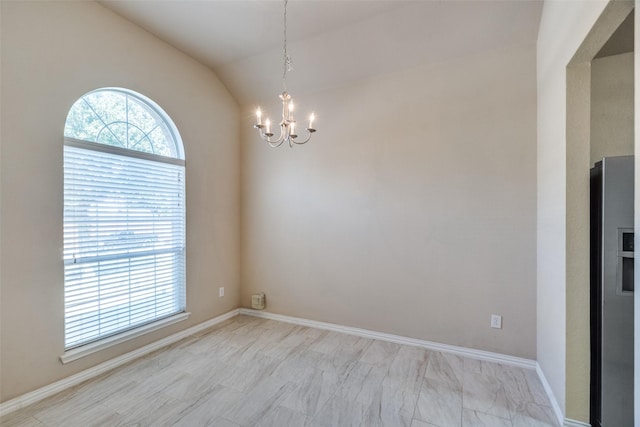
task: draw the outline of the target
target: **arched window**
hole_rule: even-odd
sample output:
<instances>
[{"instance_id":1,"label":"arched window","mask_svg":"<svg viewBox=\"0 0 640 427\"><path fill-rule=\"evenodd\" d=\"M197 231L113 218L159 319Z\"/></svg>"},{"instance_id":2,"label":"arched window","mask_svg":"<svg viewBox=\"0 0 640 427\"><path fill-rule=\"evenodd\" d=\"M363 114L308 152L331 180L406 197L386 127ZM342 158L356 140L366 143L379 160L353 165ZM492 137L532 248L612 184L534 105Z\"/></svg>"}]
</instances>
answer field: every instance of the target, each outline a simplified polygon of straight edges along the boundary
<instances>
[{"instance_id":1,"label":"arched window","mask_svg":"<svg viewBox=\"0 0 640 427\"><path fill-rule=\"evenodd\" d=\"M185 180L184 151L178 131L172 121L160 107L144 96L128 90L116 88L104 88L87 93L75 102L68 113L64 133L64 241L65 349L68 350L164 319L170 319L185 311Z\"/></svg>"}]
</instances>

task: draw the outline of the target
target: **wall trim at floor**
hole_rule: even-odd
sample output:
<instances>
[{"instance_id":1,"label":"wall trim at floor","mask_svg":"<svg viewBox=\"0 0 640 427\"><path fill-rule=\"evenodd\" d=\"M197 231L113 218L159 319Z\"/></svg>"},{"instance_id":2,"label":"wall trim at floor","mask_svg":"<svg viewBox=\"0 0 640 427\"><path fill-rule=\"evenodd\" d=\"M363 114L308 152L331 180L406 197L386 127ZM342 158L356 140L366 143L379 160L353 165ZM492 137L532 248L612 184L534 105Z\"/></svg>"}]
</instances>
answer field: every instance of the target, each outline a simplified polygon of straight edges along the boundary
<instances>
[{"instance_id":1,"label":"wall trim at floor","mask_svg":"<svg viewBox=\"0 0 640 427\"><path fill-rule=\"evenodd\" d=\"M415 346L477 359L535 370L537 366L537 362L533 360L497 353L457 346L427 341L408 337L330 323L277 314L269 312L243 308L240 308L240 314L242 314L306 326L374 339L406 345Z\"/></svg>"},{"instance_id":2,"label":"wall trim at floor","mask_svg":"<svg viewBox=\"0 0 640 427\"><path fill-rule=\"evenodd\" d=\"M564 427L591 427L590 423L586 423L579 421L566 418L564 420Z\"/></svg>"},{"instance_id":3,"label":"wall trim at floor","mask_svg":"<svg viewBox=\"0 0 640 427\"><path fill-rule=\"evenodd\" d=\"M107 361L73 375L7 401L0 404L0 417L24 407L37 402L53 395L104 373L147 354L179 341L192 335L238 315L240 309L235 309L226 313L171 335L140 348Z\"/></svg>"},{"instance_id":4,"label":"wall trim at floor","mask_svg":"<svg viewBox=\"0 0 640 427\"><path fill-rule=\"evenodd\" d=\"M549 383L546 378L542 369L538 362L536 365L536 371L539 378L550 401L555 415L560 425L572 427L577 425L567 424L569 422L574 422L573 420L565 419L562 411L553 392Z\"/></svg>"}]
</instances>

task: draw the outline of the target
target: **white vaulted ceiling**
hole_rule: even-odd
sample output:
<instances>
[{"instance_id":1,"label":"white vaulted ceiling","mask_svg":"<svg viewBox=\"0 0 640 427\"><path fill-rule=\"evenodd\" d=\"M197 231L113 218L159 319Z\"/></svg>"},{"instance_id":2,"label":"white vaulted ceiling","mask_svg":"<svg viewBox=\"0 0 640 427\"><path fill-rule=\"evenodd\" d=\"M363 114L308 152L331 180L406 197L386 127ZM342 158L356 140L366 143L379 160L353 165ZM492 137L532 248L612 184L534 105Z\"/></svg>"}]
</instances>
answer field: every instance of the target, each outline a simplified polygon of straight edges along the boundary
<instances>
[{"instance_id":1,"label":"white vaulted ceiling","mask_svg":"<svg viewBox=\"0 0 640 427\"><path fill-rule=\"evenodd\" d=\"M288 43L294 69L288 76L288 86L291 92L311 92L341 85L391 71L427 63L435 63L466 55L501 48L535 43L542 9L542 0L452 0L430 1L386 0L290 0L288 6ZM269 0L193 0L101 0L101 4L137 24L213 69L234 96L242 103L251 103L258 97L274 96L282 90L282 2Z\"/></svg>"}]
</instances>

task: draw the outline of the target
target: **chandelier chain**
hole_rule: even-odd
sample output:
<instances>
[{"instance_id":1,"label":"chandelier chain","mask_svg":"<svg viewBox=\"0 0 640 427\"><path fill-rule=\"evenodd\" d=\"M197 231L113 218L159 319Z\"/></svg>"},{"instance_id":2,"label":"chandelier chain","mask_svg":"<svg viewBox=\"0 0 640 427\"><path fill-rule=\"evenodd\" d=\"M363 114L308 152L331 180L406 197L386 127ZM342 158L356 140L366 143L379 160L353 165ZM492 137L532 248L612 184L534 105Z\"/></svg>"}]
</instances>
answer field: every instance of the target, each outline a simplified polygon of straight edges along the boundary
<instances>
[{"instance_id":1,"label":"chandelier chain","mask_svg":"<svg viewBox=\"0 0 640 427\"><path fill-rule=\"evenodd\" d=\"M286 73L292 70L292 62L290 57L287 52L287 8L288 0L284 0L284 17L283 15L284 20L283 39L283 75L282 75L284 91L286 92L287 89L286 84Z\"/></svg>"}]
</instances>

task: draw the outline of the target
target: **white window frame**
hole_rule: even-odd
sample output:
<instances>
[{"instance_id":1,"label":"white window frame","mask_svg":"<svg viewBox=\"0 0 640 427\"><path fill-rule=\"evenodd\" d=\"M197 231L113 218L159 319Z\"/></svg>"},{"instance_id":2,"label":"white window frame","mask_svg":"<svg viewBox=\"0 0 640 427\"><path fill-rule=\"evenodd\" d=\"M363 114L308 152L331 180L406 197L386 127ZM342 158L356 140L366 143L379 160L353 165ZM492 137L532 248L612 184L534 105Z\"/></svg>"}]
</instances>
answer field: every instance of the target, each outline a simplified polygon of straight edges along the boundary
<instances>
[{"instance_id":1,"label":"white window frame","mask_svg":"<svg viewBox=\"0 0 640 427\"><path fill-rule=\"evenodd\" d=\"M186 261L184 257L186 249L186 227L185 223L186 211L184 175L185 170L184 151L181 139L178 131L170 117L155 103L142 95L126 89L116 88L102 88L84 95L78 101L82 100L86 96L99 91L107 91L125 94L136 99L138 104L142 104L162 120L164 125L168 128L175 147L176 157L167 157L126 148L122 148L91 141L80 140L64 136L64 146L86 151L90 156L90 152L97 152L105 154L109 157L118 158L120 162L124 158L138 159L147 162L155 162L182 167L182 209L181 232L182 240L180 272L177 277L182 279L173 285L182 300L176 303L177 310L171 313L140 324L134 324L106 334L77 343L69 345L67 341L67 311L65 307L65 351L60 357L61 363L67 363L90 354L150 332L187 319L190 314L186 310ZM76 262L75 256L70 260L65 239L65 306L67 307L66 275L68 264ZM118 255L114 255L115 259L131 259L131 253ZM67 152L65 148L65 163L67 160ZM69 178L65 169L65 179ZM65 188L65 201L67 196ZM172 253L180 254L174 250Z\"/></svg>"}]
</instances>

